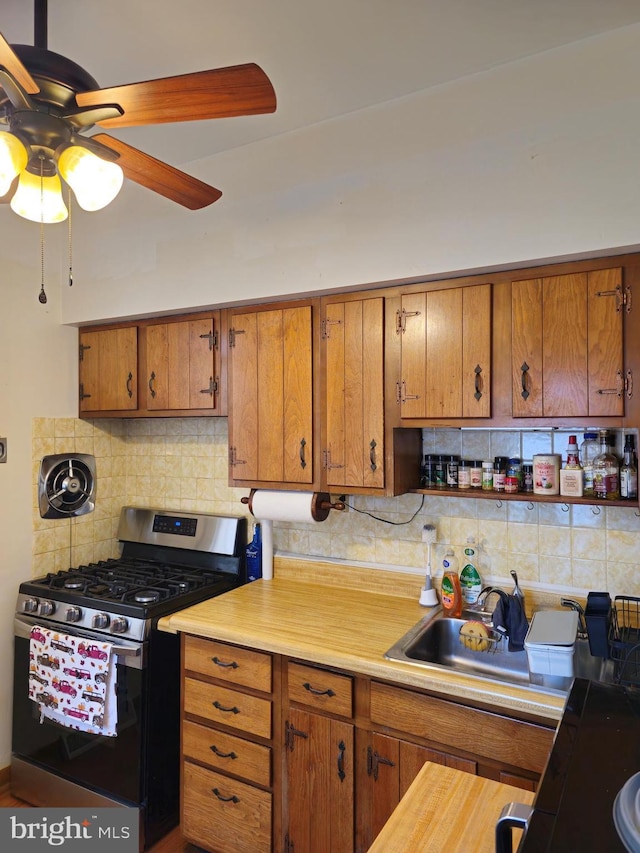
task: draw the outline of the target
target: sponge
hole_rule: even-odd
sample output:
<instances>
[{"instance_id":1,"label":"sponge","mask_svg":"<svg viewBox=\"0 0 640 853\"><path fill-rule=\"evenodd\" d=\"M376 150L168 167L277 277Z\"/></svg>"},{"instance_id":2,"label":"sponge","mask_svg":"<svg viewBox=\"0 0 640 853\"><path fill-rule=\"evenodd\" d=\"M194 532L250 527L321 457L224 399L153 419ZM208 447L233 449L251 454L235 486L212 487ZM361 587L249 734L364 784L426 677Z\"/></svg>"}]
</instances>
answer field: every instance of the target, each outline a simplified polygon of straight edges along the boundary
<instances>
[{"instance_id":1,"label":"sponge","mask_svg":"<svg viewBox=\"0 0 640 853\"><path fill-rule=\"evenodd\" d=\"M488 628L484 623L474 620L469 620L464 623L460 630L460 641L465 648L474 651L487 651L490 647L490 633Z\"/></svg>"}]
</instances>

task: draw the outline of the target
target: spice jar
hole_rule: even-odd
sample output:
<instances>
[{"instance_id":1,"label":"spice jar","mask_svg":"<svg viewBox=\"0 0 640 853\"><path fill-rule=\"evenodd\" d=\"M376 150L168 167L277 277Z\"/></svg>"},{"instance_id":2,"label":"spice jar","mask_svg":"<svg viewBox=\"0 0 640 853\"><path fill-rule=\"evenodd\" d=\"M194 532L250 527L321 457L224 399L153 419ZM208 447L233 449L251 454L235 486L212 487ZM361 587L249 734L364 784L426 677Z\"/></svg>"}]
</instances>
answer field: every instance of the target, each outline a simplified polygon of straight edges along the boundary
<instances>
[{"instance_id":1,"label":"spice jar","mask_svg":"<svg viewBox=\"0 0 640 853\"><path fill-rule=\"evenodd\" d=\"M533 484L533 463L523 463L522 465L523 483L522 488L524 493L531 493L534 491Z\"/></svg>"},{"instance_id":2,"label":"spice jar","mask_svg":"<svg viewBox=\"0 0 640 853\"><path fill-rule=\"evenodd\" d=\"M427 489L434 488L435 484L434 475L434 458L433 454L425 454L423 463L421 467L421 487Z\"/></svg>"},{"instance_id":3,"label":"spice jar","mask_svg":"<svg viewBox=\"0 0 640 853\"><path fill-rule=\"evenodd\" d=\"M482 466L483 464L481 460L474 460L469 463L470 467L470 482L471 488L475 488L482 489Z\"/></svg>"},{"instance_id":4,"label":"spice jar","mask_svg":"<svg viewBox=\"0 0 640 853\"><path fill-rule=\"evenodd\" d=\"M450 455L446 457L446 482L447 488L458 488L458 482L459 456L455 455Z\"/></svg>"},{"instance_id":5,"label":"spice jar","mask_svg":"<svg viewBox=\"0 0 640 853\"><path fill-rule=\"evenodd\" d=\"M499 456L494 458L493 487L494 491L505 491L505 479L508 462L508 458L503 456Z\"/></svg>"},{"instance_id":6,"label":"spice jar","mask_svg":"<svg viewBox=\"0 0 640 853\"><path fill-rule=\"evenodd\" d=\"M442 489L446 488L446 470L445 457L441 455L436 455L434 463L434 482L435 488Z\"/></svg>"},{"instance_id":7,"label":"spice jar","mask_svg":"<svg viewBox=\"0 0 640 853\"><path fill-rule=\"evenodd\" d=\"M474 464L467 460L461 459L458 468L458 489L463 490L469 489L471 486L471 465Z\"/></svg>"},{"instance_id":8,"label":"spice jar","mask_svg":"<svg viewBox=\"0 0 640 853\"><path fill-rule=\"evenodd\" d=\"M493 490L493 461L482 461L482 490L489 491Z\"/></svg>"}]
</instances>

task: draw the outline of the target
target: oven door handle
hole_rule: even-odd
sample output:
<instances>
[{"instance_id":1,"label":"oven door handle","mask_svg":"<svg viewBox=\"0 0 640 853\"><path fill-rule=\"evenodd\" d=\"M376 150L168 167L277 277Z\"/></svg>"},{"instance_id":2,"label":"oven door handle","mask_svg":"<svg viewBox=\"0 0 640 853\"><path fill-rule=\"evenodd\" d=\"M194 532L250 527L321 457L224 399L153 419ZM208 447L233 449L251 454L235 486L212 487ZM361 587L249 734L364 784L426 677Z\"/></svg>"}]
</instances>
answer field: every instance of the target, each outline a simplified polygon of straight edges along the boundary
<instances>
[{"instance_id":1,"label":"oven door handle","mask_svg":"<svg viewBox=\"0 0 640 853\"><path fill-rule=\"evenodd\" d=\"M142 669L144 660L143 649L143 644L137 645L127 645L114 642L99 633L77 629L70 631L64 631L65 626L50 622L45 619L39 619L22 615L14 615L14 636L29 640L32 627L38 625L60 633L67 633L72 636L104 642L110 642L114 653L118 659L118 663L138 669Z\"/></svg>"}]
</instances>

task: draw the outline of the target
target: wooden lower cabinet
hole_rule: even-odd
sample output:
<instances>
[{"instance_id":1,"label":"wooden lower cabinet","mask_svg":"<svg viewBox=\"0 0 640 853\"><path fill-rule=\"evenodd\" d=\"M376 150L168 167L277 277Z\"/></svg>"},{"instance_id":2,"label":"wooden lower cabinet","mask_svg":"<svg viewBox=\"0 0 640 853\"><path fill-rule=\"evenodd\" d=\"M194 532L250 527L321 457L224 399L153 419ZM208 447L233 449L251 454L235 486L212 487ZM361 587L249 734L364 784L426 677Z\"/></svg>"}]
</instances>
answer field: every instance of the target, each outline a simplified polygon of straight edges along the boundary
<instances>
[{"instance_id":1,"label":"wooden lower cabinet","mask_svg":"<svg viewBox=\"0 0 640 853\"><path fill-rule=\"evenodd\" d=\"M212 853L366 853L426 760L533 791L546 763L556 727L528 722L487 710L467 706L420 691L276 655L194 637L184 637L182 751L183 760L182 829L185 839Z\"/></svg>"},{"instance_id":2,"label":"wooden lower cabinet","mask_svg":"<svg viewBox=\"0 0 640 853\"><path fill-rule=\"evenodd\" d=\"M211 853L269 853L274 847L274 783L280 780L280 773L274 773L274 750L278 743L274 735L273 659L272 655L186 635L183 639L182 687L182 784L181 827L184 838Z\"/></svg>"}]
</instances>

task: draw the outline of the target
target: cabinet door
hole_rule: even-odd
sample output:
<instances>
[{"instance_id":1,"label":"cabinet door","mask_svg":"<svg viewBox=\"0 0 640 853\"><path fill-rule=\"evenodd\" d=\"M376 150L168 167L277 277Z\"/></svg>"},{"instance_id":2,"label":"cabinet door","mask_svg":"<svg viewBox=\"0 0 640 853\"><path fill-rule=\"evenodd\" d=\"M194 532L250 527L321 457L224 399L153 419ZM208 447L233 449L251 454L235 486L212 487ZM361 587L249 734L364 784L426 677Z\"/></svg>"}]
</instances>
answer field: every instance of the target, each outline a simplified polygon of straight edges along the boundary
<instances>
[{"instance_id":1,"label":"cabinet door","mask_svg":"<svg viewBox=\"0 0 640 853\"><path fill-rule=\"evenodd\" d=\"M354 850L354 744L353 725L321 715L296 709L289 709L286 728L287 800L287 849L300 853L326 853L330 851L349 853Z\"/></svg>"},{"instance_id":2,"label":"cabinet door","mask_svg":"<svg viewBox=\"0 0 640 853\"><path fill-rule=\"evenodd\" d=\"M623 378L623 325L621 269L612 269L512 282L512 391L514 417L575 417L618 416L624 414Z\"/></svg>"},{"instance_id":3,"label":"cabinet door","mask_svg":"<svg viewBox=\"0 0 640 853\"><path fill-rule=\"evenodd\" d=\"M138 406L137 381L137 326L100 331L79 332L80 352L79 375L80 387L80 412L135 410Z\"/></svg>"},{"instance_id":4,"label":"cabinet door","mask_svg":"<svg viewBox=\"0 0 640 853\"><path fill-rule=\"evenodd\" d=\"M216 409L218 405L219 373L217 354L219 332L213 317L201 319L153 325L146 327L146 373L148 385L147 409L154 410Z\"/></svg>"},{"instance_id":5,"label":"cabinet door","mask_svg":"<svg viewBox=\"0 0 640 853\"><path fill-rule=\"evenodd\" d=\"M230 448L231 480L242 481L307 484L313 482L312 353L312 311L310 305L235 315L231 316L229 357L230 373Z\"/></svg>"},{"instance_id":6,"label":"cabinet door","mask_svg":"<svg viewBox=\"0 0 640 853\"><path fill-rule=\"evenodd\" d=\"M474 761L460 758L442 751L436 750L375 732L372 732L368 743L366 760L367 764L366 777L367 783L366 802L369 808L369 814L366 823L370 830L371 836L363 840L365 847L369 846L378 834L426 761L441 764L471 773L475 775L477 771L477 765Z\"/></svg>"},{"instance_id":7,"label":"cabinet door","mask_svg":"<svg viewBox=\"0 0 640 853\"><path fill-rule=\"evenodd\" d=\"M323 338L326 349L326 438L324 457L327 487L384 488L384 384L383 347L384 301L380 298L326 304Z\"/></svg>"},{"instance_id":8,"label":"cabinet door","mask_svg":"<svg viewBox=\"0 0 640 853\"><path fill-rule=\"evenodd\" d=\"M491 284L486 284L403 295L398 327L401 338L402 375L401 380L401 418L428 419L490 417L491 398Z\"/></svg>"}]
</instances>

